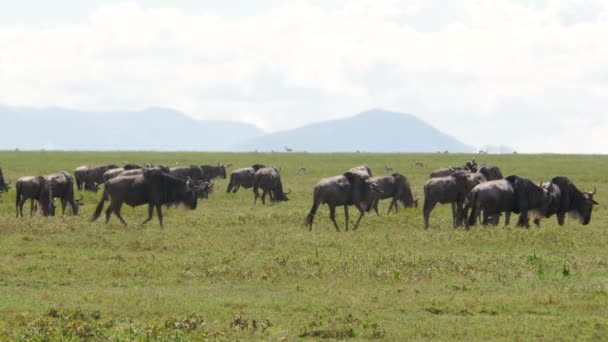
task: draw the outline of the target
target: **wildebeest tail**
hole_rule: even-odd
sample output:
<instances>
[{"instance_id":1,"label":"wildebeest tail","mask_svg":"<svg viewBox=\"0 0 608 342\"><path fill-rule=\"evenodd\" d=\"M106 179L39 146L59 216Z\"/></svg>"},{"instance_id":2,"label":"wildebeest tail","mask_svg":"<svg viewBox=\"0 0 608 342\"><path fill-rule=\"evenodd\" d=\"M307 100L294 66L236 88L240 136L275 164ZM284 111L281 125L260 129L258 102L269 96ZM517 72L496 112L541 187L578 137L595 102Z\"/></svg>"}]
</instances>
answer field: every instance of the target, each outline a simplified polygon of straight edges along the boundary
<instances>
[{"instance_id":1,"label":"wildebeest tail","mask_svg":"<svg viewBox=\"0 0 608 342\"><path fill-rule=\"evenodd\" d=\"M18 181L16 184L16 203L17 217L19 217L19 205L21 198L22 187L21 182Z\"/></svg>"},{"instance_id":2,"label":"wildebeest tail","mask_svg":"<svg viewBox=\"0 0 608 342\"><path fill-rule=\"evenodd\" d=\"M109 198L107 194L107 187L104 186L104 191L102 196L97 206L93 215L90 220L92 222L98 219L104 207L104 202Z\"/></svg>"},{"instance_id":3,"label":"wildebeest tail","mask_svg":"<svg viewBox=\"0 0 608 342\"><path fill-rule=\"evenodd\" d=\"M318 209L320 202L317 194L315 190L315 192L313 196L313 204L311 209L306 218L306 222L305 223L309 228L309 230L311 230L315 215Z\"/></svg>"},{"instance_id":4,"label":"wildebeest tail","mask_svg":"<svg viewBox=\"0 0 608 342\"><path fill-rule=\"evenodd\" d=\"M465 208L471 208L471 210L467 223L467 227L470 226L474 226L476 222L479 211L477 200L477 191L471 191L465 200ZM462 211L466 213L466 209Z\"/></svg>"}]
</instances>

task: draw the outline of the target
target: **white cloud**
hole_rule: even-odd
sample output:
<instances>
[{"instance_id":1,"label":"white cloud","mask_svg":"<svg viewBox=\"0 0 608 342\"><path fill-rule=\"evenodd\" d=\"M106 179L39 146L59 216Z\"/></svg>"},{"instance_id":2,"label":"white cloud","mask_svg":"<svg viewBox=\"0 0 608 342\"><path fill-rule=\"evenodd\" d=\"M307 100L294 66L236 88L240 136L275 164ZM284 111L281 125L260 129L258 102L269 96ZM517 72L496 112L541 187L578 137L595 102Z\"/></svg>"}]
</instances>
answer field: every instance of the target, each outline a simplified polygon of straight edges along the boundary
<instances>
[{"instance_id":1,"label":"white cloud","mask_svg":"<svg viewBox=\"0 0 608 342\"><path fill-rule=\"evenodd\" d=\"M353 0L339 6L321 6L313 1L286 2L263 13L236 19L209 12L193 15L180 8L145 8L133 2L101 7L88 19L75 24L60 23L46 28L18 25L0 27L0 103L9 105L58 106L99 110L139 109L151 106L173 107L198 118L246 120L271 130L296 126L312 121L349 115L375 106L413 113L466 142L477 146L507 144L521 151L608 152L608 140L597 137L608 124L608 47L604 42L608 26L608 7L602 2L549 1L536 7L520 1L383 1Z\"/></svg>"}]
</instances>

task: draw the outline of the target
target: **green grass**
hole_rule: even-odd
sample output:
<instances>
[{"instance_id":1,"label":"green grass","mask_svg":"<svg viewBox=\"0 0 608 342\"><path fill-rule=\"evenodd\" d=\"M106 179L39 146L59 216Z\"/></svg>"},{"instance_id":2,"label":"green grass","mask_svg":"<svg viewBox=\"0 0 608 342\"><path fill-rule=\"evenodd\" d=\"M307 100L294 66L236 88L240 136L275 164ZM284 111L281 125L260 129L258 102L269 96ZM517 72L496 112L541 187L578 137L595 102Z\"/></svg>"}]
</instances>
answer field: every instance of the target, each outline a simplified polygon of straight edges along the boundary
<instances>
[{"instance_id":1,"label":"green grass","mask_svg":"<svg viewBox=\"0 0 608 342\"><path fill-rule=\"evenodd\" d=\"M128 161L187 165L232 162L239 168L257 162L280 165L285 186L293 190L289 202L271 206L253 206L253 192L241 189L236 195L224 193L228 180L217 180L215 193L194 211L166 209L164 230L155 219L144 227L139 224L145 217L145 207L122 209L129 226L124 228L114 216L109 225L87 222L101 194L86 193L81 216L15 218L14 189L0 201L0 340L54 339L179 340L271 340L309 338L415 340L544 340L605 339L608 333L608 216L604 208L608 200L607 156L522 155L478 156L478 162L500 166L504 174L518 174L538 181L559 175L570 176L581 190L599 189L596 198L601 205L595 208L591 224L585 227L570 219L564 227L557 226L555 218L544 220L542 229L476 227L470 231L452 229L448 206L438 206L431 215L431 229L424 231L420 209L407 209L386 217L387 202L381 204L382 216L366 215L357 231L336 233L329 220L327 206L321 207L311 233L302 224L311 205L313 185L322 177L335 175L355 165L366 163L379 175L386 164L410 178L415 196L422 197L422 186L432 168L460 164L471 156L427 154L267 154L0 152L0 164L7 179L74 169L77 165ZM425 168L413 169L414 161L425 162ZM309 168L307 174L297 174L300 165ZM343 226L343 210L338 210L338 222Z\"/></svg>"}]
</instances>

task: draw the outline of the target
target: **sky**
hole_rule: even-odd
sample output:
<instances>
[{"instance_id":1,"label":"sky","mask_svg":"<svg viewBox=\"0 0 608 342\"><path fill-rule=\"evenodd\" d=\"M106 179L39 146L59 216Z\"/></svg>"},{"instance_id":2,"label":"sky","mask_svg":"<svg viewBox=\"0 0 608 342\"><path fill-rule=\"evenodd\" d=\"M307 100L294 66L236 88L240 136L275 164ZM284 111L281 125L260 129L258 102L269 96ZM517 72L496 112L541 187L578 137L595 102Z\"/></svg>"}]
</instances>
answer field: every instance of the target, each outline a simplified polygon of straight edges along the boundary
<instances>
[{"instance_id":1,"label":"sky","mask_svg":"<svg viewBox=\"0 0 608 342\"><path fill-rule=\"evenodd\" d=\"M508 145L521 152L608 153L608 2L600 0L510 0L479 1L467 0L378 0L210 1L206 0L142 1L96 0L0 1L0 106L57 107L96 111L140 110L150 107L171 107L199 119L237 120L252 123L268 131L294 128L315 121L345 117L373 108L411 113L471 146Z\"/></svg>"}]
</instances>

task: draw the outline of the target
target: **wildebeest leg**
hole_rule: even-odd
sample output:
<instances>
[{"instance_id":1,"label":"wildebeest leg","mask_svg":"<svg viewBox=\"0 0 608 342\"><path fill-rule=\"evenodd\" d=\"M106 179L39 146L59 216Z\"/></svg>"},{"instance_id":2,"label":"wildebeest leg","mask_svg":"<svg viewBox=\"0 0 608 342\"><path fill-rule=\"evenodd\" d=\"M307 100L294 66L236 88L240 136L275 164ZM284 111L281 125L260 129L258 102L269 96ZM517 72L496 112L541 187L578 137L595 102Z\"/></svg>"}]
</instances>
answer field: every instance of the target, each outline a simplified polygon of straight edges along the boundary
<instances>
[{"instance_id":1,"label":"wildebeest leg","mask_svg":"<svg viewBox=\"0 0 608 342\"><path fill-rule=\"evenodd\" d=\"M356 206L360 213L360 214L354 226L353 225L353 230L356 230L358 227L365 213L365 209L364 211L362 207Z\"/></svg>"},{"instance_id":2,"label":"wildebeest leg","mask_svg":"<svg viewBox=\"0 0 608 342\"><path fill-rule=\"evenodd\" d=\"M557 213L556 215L558 223L558 225L562 226L563 224L564 226L565 218L565 213Z\"/></svg>"},{"instance_id":3,"label":"wildebeest leg","mask_svg":"<svg viewBox=\"0 0 608 342\"><path fill-rule=\"evenodd\" d=\"M30 216L32 216L35 208L34 203L35 205L35 203L34 199L31 199L30 202Z\"/></svg>"},{"instance_id":4,"label":"wildebeest leg","mask_svg":"<svg viewBox=\"0 0 608 342\"><path fill-rule=\"evenodd\" d=\"M264 204L265 206L265 201L267 193L266 189L265 191L264 189L261 197L263 206Z\"/></svg>"},{"instance_id":5,"label":"wildebeest leg","mask_svg":"<svg viewBox=\"0 0 608 342\"><path fill-rule=\"evenodd\" d=\"M147 223L152 219L153 215L154 206L151 204L149 204L148 207L148 218L142 222L142 224L146 224Z\"/></svg>"},{"instance_id":6,"label":"wildebeest leg","mask_svg":"<svg viewBox=\"0 0 608 342\"><path fill-rule=\"evenodd\" d=\"M505 226L509 226L510 222L510 220L511 212L507 211L506 213L505 211Z\"/></svg>"},{"instance_id":7,"label":"wildebeest leg","mask_svg":"<svg viewBox=\"0 0 608 342\"><path fill-rule=\"evenodd\" d=\"M19 213L22 218L23 216L23 207L26 200L25 198L22 198L19 203L19 207L18 210L19 210L17 215L19 218ZM33 204L32 205L33 207ZM31 213L30 214L31 216Z\"/></svg>"},{"instance_id":8,"label":"wildebeest leg","mask_svg":"<svg viewBox=\"0 0 608 342\"><path fill-rule=\"evenodd\" d=\"M379 214L378 209L379 199L375 199L370 205L373 209L378 216Z\"/></svg>"},{"instance_id":9,"label":"wildebeest leg","mask_svg":"<svg viewBox=\"0 0 608 342\"><path fill-rule=\"evenodd\" d=\"M255 205L259 196L260 196L257 190L257 188L254 188L253 193L254 191L254 205Z\"/></svg>"},{"instance_id":10,"label":"wildebeest leg","mask_svg":"<svg viewBox=\"0 0 608 342\"><path fill-rule=\"evenodd\" d=\"M162 207L159 203L156 207L157 214L161 228L163 227L163 220Z\"/></svg>"},{"instance_id":11,"label":"wildebeest leg","mask_svg":"<svg viewBox=\"0 0 608 342\"><path fill-rule=\"evenodd\" d=\"M66 200L62 199L61 200L62 212L62 216L66 215L65 214L66 204L67 204Z\"/></svg>"},{"instance_id":12,"label":"wildebeest leg","mask_svg":"<svg viewBox=\"0 0 608 342\"><path fill-rule=\"evenodd\" d=\"M330 205L329 207L330 211L330 219L333 223L336 230L337 231L339 232L340 230L337 224L335 217L335 206Z\"/></svg>"},{"instance_id":13,"label":"wildebeest leg","mask_svg":"<svg viewBox=\"0 0 608 342\"><path fill-rule=\"evenodd\" d=\"M348 205L346 205L344 206L345 222L345 230L348 231L349 221L349 212Z\"/></svg>"},{"instance_id":14,"label":"wildebeest leg","mask_svg":"<svg viewBox=\"0 0 608 342\"><path fill-rule=\"evenodd\" d=\"M126 221L122 218L120 211L122 206L122 203L121 203L117 205L116 204L114 211L115 214L123 224L124 226L128 226L127 225Z\"/></svg>"},{"instance_id":15,"label":"wildebeest leg","mask_svg":"<svg viewBox=\"0 0 608 342\"><path fill-rule=\"evenodd\" d=\"M114 210L115 203L114 202L110 202L110 203L106 210L106 224L108 224L112 213Z\"/></svg>"},{"instance_id":16,"label":"wildebeest leg","mask_svg":"<svg viewBox=\"0 0 608 342\"><path fill-rule=\"evenodd\" d=\"M533 222L536 227L539 228L540 228L540 218L536 217L537 218L534 218Z\"/></svg>"},{"instance_id":17,"label":"wildebeest leg","mask_svg":"<svg viewBox=\"0 0 608 342\"><path fill-rule=\"evenodd\" d=\"M395 198L393 198L390 203L389 206L387 213L387 215L390 214L390 213L392 209L395 204L396 201ZM397 210L395 206L395 210L397 213Z\"/></svg>"},{"instance_id":18,"label":"wildebeest leg","mask_svg":"<svg viewBox=\"0 0 608 342\"><path fill-rule=\"evenodd\" d=\"M528 211L526 210L522 210L518 221L518 226L529 228L529 222Z\"/></svg>"},{"instance_id":19,"label":"wildebeest leg","mask_svg":"<svg viewBox=\"0 0 608 342\"><path fill-rule=\"evenodd\" d=\"M425 227L425 229L428 229L429 227L429 217L431 212L435 206L437 202L433 202L425 198L425 200L423 210L423 215Z\"/></svg>"}]
</instances>

